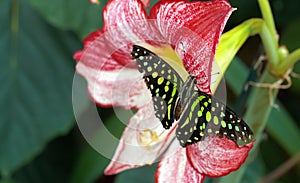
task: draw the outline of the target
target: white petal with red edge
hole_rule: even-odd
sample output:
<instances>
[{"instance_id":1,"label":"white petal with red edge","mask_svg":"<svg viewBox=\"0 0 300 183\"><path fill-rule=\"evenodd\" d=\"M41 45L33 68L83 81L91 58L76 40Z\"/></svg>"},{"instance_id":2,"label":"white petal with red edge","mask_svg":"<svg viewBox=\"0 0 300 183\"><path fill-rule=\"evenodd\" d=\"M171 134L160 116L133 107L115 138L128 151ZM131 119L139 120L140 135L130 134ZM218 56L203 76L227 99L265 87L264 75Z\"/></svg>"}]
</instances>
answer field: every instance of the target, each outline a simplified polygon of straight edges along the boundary
<instances>
[{"instance_id":1,"label":"white petal with red edge","mask_svg":"<svg viewBox=\"0 0 300 183\"><path fill-rule=\"evenodd\" d=\"M144 82L141 74L135 69L126 68L106 71L107 70L100 70L86 66L81 62L79 62L76 67L77 72L85 77L88 82L88 89L90 96L93 100L93 101L102 106L121 106L125 108L138 108L148 103L151 99L151 95Z\"/></svg>"},{"instance_id":2,"label":"white petal with red edge","mask_svg":"<svg viewBox=\"0 0 300 183\"><path fill-rule=\"evenodd\" d=\"M172 146L178 147L179 143L175 140L169 149L168 148L167 157L165 154L159 163L158 167L156 171L156 183L202 183L204 180L205 176L201 174L194 170L194 168L192 167L187 159L186 153L186 149L181 147L177 148L172 148Z\"/></svg>"},{"instance_id":3,"label":"white petal with red edge","mask_svg":"<svg viewBox=\"0 0 300 183\"><path fill-rule=\"evenodd\" d=\"M205 140L191 145L187 147L187 154L189 161L195 169L200 173L208 176L215 177L223 176L229 173L238 169L245 161L253 145L254 141L246 145L240 147L233 141L226 138L212 137L207 137Z\"/></svg>"},{"instance_id":4,"label":"white petal with red edge","mask_svg":"<svg viewBox=\"0 0 300 183\"><path fill-rule=\"evenodd\" d=\"M132 44L143 43L149 41L160 42L163 38L153 25L153 21L149 20L143 5L141 1L137 0L126 0L128 1L120 0L113 0L108 3L103 12L104 25L103 29L110 39L110 41L125 53L130 53L132 49Z\"/></svg>"},{"instance_id":5,"label":"white petal with red edge","mask_svg":"<svg viewBox=\"0 0 300 183\"><path fill-rule=\"evenodd\" d=\"M116 151L112 160L106 169L104 174L108 175L115 174L127 169L134 168L154 163L156 159L160 156L165 149L169 145L170 141L174 139L174 127L177 125L174 125L172 129L168 130L163 129L161 123L155 116L152 101L150 103L139 109L137 113L131 118L128 124L123 133L120 141Z\"/></svg>"},{"instance_id":6,"label":"white petal with red edge","mask_svg":"<svg viewBox=\"0 0 300 183\"><path fill-rule=\"evenodd\" d=\"M209 92L209 86L211 70L211 65L215 55L216 47L225 24L232 11L231 7L227 0L215 0L207 2L167 1L159 1L151 10L150 17L158 20L156 21L159 29L181 58L188 72L194 75L197 79L201 90L205 92ZM206 78L202 78L204 74Z\"/></svg>"}]
</instances>

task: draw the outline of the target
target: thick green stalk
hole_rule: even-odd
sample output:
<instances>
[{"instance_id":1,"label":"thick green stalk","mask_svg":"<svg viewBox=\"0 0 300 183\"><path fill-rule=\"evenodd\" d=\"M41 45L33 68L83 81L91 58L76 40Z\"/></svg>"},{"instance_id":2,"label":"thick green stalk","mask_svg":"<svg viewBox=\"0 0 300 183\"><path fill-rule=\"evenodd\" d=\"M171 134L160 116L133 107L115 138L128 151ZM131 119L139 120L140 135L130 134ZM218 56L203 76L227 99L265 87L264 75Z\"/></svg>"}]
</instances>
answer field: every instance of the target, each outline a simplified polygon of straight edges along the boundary
<instances>
[{"instance_id":1,"label":"thick green stalk","mask_svg":"<svg viewBox=\"0 0 300 183\"><path fill-rule=\"evenodd\" d=\"M256 141L260 141L262 133L266 125L270 112L272 108L278 92L278 89L271 89L271 93L269 88L255 87L253 93L252 92L252 97L249 103L244 119L249 123L252 128L255 135ZM265 70L260 81L260 83L273 83L277 81L281 78L276 77L273 75L267 70Z\"/></svg>"},{"instance_id":2,"label":"thick green stalk","mask_svg":"<svg viewBox=\"0 0 300 183\"><path fill-rule=\"evenodd\" d=\"M240 183L246 168L249 161L253 160L258 146L262 136L263 131L265 127L271 110L273 106L269 104L273 103L276 98L279 89L272 90L272 97L269 101L270 95L269 89L259 87L255 87L252 93L252 100L249 101L249 104L244 118L247 122L252 128L255 135L256 141L252 150L251 150L246 162L237 172L234 172L225 177L221 178L219 182L223 183ZM261 78L260 83L273 83L280 79L274 76L267 70L265 70Z\"/></svg>"}]
</instances>

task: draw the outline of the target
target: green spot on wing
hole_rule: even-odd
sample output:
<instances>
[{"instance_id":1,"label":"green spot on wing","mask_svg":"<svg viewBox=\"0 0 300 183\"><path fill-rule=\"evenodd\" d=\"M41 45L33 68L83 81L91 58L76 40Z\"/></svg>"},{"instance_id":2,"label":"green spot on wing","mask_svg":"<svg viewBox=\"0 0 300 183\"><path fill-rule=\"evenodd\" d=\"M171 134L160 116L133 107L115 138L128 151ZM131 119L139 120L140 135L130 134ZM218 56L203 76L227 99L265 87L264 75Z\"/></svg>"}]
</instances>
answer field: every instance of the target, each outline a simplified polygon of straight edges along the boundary
<instances>
[{"instance_id":1,"label":"green spot on wing","mask_svg":"<svg viewBox=\"0 0 300 183\"><path fill-rule=\"evenodd\" d=\"M226 128L226 122L222 120L221 122L221 126L224 128Z\"/></svg>"},{"instance_id":2,"label":"green spot on wing","mask_svg":"<svg viewBox=\"0 0 300 183\"><path fill-rule=\"evenodd\" d=\"M209 122L210 122L211 118L211 114L210 111L207 111L206 114L206 121Z\"/></svg>"}]
</instances>

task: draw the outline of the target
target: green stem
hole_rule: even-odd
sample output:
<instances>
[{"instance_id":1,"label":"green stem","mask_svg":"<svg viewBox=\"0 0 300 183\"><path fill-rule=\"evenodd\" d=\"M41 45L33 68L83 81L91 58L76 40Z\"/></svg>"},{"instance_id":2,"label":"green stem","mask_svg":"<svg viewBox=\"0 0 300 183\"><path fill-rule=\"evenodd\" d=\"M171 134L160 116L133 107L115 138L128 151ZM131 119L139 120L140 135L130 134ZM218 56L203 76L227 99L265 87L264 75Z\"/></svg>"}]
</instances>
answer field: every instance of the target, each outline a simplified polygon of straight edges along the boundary
<instances>
[{"instance_id":1,"label":"green stem","mask_svg":"<svg viewBox=\"0 0 300 183\"><path fill-rule=\"evenodd\" d=\"M258 0L258 1L262 14L264 20L266 25L266 28L264 28L261 33L261 37L266 44L264 44L264 46L268 60L269 65L268 68L273 72L271 73L275 73L279 75L286 72L286 70L283 71L278 65L279 65L281 60L280 59L278 51L278 37L271 8L268 0ZM264 29L266 29L268 30L264 30Z\"/></svg>"},{"instance_id":2,"label":"green stem","mask_svg":"<svg viewBox=\"0 0 300 183\"><path fill-rule=\"evenodd\" d=\"M282 69L284 71L285 71L295 64L296 62L300 60L300 48L297 49L287 56L283 62L282 61L278 67Z\"/></svg>"},{"instance_id":3,"label":"green stem","mask_svg":"<svg viewBox=\"0 0 300 183\"><path fill-rule=\"evenodd\" d=\"M262 133L265 127L271 110L273 106L272 105L276 98L278 91L278 89L272 89L271 100L270 102L270 92L269 88L255 87L253 92L252 95L253 97L248 106L247 111L244 118L250 125L252 128L258 142L261 138ZM272 83L276 82L279 78L273 75L267 70L265 70L259 83Z\"/></svg>"},{"instance_id":4,"label":"green stem","mask_svg":"<svg viewBox=\"0 0 300 183\"><path fill-rule=\"evenodd\" d=\"M272 13L272 11L268 0L258 0L259 5L262 13L263 18L267 25L268 29L269 29L274 43L276 43L277 48L278 46L278 41L277 43L278 38L276 29L273 16Z\"/></svg>"},{"instance_id":5,"label":"green stem","mask_svg":"<svg viewBox=\"0 0 300 183\"><path fill-rule=\"evenodd\" d=\"M261 27L261 30L259 34L262 40L263 45L265 50L269 65L269 69L270 69L275 72L278 67L279 61L280 61L278 53L278 47L277 42L272 39L272 35L268 27L265 22L264 22Z\"/></svg>"}]
</instances>

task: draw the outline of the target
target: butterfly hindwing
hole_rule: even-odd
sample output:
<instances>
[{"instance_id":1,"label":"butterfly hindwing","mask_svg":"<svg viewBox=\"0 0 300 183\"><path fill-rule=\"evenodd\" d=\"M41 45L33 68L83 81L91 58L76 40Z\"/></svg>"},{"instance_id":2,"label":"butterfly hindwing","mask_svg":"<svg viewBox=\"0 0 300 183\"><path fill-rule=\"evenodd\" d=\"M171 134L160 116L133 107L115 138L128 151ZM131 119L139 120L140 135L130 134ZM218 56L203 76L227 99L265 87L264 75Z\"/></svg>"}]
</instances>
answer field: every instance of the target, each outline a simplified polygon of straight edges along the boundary
<instances>
[{"instance_id":1,"label":"butterfly hindwing","mask_svg":"<svg viewBox=\"0 0 300 183\"><path fill-rule=\"evenodd\" d=\"M140 46L134 45L133 47L132 56L136 61L139 72L144 74L143 78L148 88L151 92L156 117L160 120L162 124L165 129L169 129L176 118L176 109L179 102L179 91L183 84L181 77L175 72L171 66L155 54L152 52Z\"/></svg>"},{"instance_id":2,"label":"butterfly hindwing","mask_svg":"<svg viewBox=\"0 0 300 183\"><path fill-rule=\"evenodd\" d=\"M251 130L247 124L236 114L229 108L224 104L216 99L205 93L195 89L184 108L176 130L176 136L180 143L180 145L184 147L188 145L193 144L202 140L208 136L212 136L216 135L220 137L225 137L236 142L237 140L241 140L246 142L250 140L253 134Z\"/></svg>"}]
</instances>

